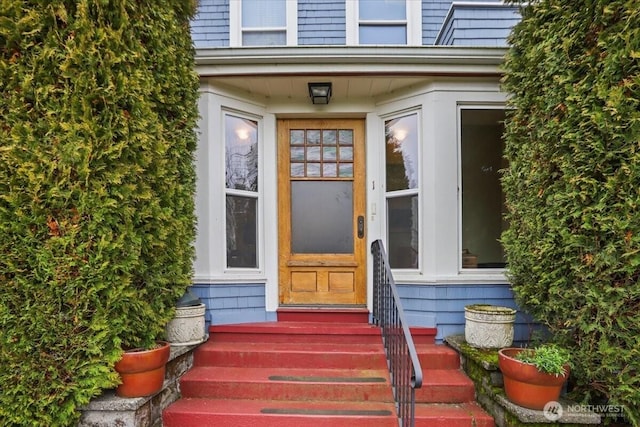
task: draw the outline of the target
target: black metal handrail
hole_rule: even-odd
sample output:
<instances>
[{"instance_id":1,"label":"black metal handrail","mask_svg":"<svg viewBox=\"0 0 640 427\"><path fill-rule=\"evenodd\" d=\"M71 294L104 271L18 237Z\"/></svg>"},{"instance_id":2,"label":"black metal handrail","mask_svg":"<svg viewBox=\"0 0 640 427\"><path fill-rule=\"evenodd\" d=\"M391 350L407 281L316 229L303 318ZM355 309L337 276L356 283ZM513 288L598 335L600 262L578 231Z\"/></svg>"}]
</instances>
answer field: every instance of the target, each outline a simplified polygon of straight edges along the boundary
<instances>
[{"instance_id":1,"label":"black metal handrail","mask_svg":"<svg viewBox=\"0 0 640 427\"><path fill-rule=\"evenodd\" d=\"M404 427L415 427L415 389L422 387L422 371L415 347L403 309L382 240L377 240L372 243L371 249L374 261L373 296L373 319L375 324L381 327L383 339L400 425Z\"/></svg>"}]
</instances>

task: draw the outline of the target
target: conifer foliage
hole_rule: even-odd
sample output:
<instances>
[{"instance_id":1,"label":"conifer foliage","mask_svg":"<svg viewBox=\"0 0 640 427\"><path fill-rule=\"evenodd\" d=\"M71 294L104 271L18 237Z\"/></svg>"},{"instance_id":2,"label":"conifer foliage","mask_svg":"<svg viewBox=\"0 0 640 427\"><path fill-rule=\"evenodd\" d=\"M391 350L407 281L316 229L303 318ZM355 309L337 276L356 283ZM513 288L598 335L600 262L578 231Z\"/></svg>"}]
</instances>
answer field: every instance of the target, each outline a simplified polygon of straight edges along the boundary
<instances>
[{"instance_id":1,"label":"conifer foliage","mask_svg":"<svg viewBox=\"0 0 640 427\"><path fill-rule=\"evenodd\" d=\"M576 392L593 403L607 403L625 411L627 420L636 425L640 422L640 257L640 7L637 1L619 0L541 0L531 2L523 11L523 19L511 35L512 46L506 60L504 89L512 94L511 105L513 109L506 124L506 156L510 165L503 178L510 228L503 235L513 288L519 303L545 324L571 351L575 368L572 374Z\"/></svg>"},{"instance_id":2,"label":"conifer foliage","mask_svg":"<svg viewBox=\"0 0 640 427\"><path fill-rule=\"evenodd\" d=\"M178 299L191 281L195 224L193 199L195 184L193 161L196 139L198 77L195 73L189 20L195 12L195 0L0 0L0 425L76 425L79 405L118 382L113 366L124 347L147 346L160 337Z\"/></svg>"}]
</instances>

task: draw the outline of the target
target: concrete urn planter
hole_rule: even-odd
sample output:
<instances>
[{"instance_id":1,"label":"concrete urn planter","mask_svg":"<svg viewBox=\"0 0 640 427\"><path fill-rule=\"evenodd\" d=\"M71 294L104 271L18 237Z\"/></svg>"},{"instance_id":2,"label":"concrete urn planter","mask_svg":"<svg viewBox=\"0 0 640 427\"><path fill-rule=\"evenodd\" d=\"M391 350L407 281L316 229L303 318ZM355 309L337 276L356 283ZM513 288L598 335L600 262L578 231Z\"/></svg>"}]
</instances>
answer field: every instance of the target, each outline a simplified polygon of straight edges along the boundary
<instances>
[{"instance_id":1,"label":"concrete urn planter","mask_svg":"<svg viewBox=\"0 0 640 427\"><path fill-rule=\"evenodd\" d=\"M511 308L482 304L471 305L465 306L465 340L472 346L478 348L500 348L509 347L513 344L514 330L514 325L516 314L516 310Z\"/></svg>"},{"instance_id":2,"label":"concrete urn planter","mask_svg":"<svg viewBox=\"0 0 640 427\"><path fill-rule=\"evenodd\" d=\"M172 346L184 346L202 343L206 339L205 330L205 304L201 303L200 304L191 306L177 307L175 317L170 321L166 327L166 333L167 339Z\"/></svg>"}]
</instances>

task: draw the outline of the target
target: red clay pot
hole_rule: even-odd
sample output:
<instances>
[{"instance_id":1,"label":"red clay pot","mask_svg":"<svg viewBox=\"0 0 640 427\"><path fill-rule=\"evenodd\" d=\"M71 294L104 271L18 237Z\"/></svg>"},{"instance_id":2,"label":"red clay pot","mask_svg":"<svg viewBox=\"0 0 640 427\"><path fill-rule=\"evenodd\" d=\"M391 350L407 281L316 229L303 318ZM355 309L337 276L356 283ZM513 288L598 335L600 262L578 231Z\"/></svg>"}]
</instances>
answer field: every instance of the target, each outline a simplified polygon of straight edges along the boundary
<instances>
[{"instance_id":1,"label":"red clay pot","mask_svg":"<svg viewBox=\"0 0 640 427\"><path fill-rule=\"evenodd\" d=\"M144 350L136 349L126 351L115 366L116 371L120 374L122 382L116 389L116 394L121 397L142 397L151 395L161 390L164 382L166 364L169 358L170 352L170 347L169 343L162 341L158 341L158 347L150 350Z\"/></svg>"},{"instance_id":2,"label":"red clay pot","mask_svg":"<svg viewBox=\"0 0 640 427\"><path fill-rule=\"evenodd\" d=\"M531 409L542 410L547 403L551 401L558 401L563 385L569 375L569 366L565 366L566 375L556 377L555 375L540 372L534 365L524 363L514 358L519 353L524 350L521 348L505 348L498 351L499 359L499 367L503 375L505 390L508 399L520 406Z\"/></svg>"}]
</instances>

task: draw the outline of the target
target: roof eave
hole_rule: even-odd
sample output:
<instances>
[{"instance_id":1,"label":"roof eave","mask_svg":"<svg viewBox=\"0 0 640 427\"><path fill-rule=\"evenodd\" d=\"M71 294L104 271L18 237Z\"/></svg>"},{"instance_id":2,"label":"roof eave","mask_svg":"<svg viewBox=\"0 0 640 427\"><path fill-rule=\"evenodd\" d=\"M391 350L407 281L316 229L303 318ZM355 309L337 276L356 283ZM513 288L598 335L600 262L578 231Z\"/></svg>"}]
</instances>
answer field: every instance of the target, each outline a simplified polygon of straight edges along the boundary
<instances>
[{"instance_id":1,"label":"roof eave","mask_svg":"<svg viewBox=\"0 0 640 427\"><path fill-rule=\"evenodd\" d=\"M325 46L298 46L294 47L258 47L212 48L196 49L196 65L201 75L213 76L244 75L330 74L378 74L382 73L411 74L435 73L458 74L483 74L494 75L500 73L500 68L508 49L500 47L473 47L427 46L423 47L395 46L374 47L366 46L329 47Z\"/></svg>"}]
</instances>

